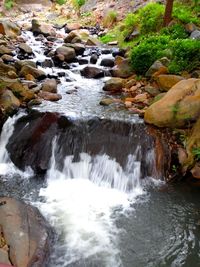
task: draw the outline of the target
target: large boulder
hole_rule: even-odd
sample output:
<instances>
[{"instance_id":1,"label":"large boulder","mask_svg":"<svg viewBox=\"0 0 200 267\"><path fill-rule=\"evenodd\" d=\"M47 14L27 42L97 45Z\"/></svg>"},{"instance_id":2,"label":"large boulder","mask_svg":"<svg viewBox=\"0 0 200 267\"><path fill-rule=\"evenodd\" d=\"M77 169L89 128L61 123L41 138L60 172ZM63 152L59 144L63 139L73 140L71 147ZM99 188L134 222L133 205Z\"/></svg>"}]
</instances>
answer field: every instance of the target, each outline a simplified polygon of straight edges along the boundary
<instances>
[{"instance_id":1,"label":"large boulder","mask_svg":"<svg viewBox=\"0 0 200 267\"><path fill-rule=\"evenodd\" d=\"M15 63L15 67L17 70L21 70L23 66L27 65L32 67L35 68L37 67L35 62L30 60L17 60Z\"/></svg>"},{"instance_id":2,"label":"large boulder","mask_svg":"<svg viewBox=\"0 0 200 267\"><path fill-rule=\"evenodd\" d=\"M70 47L63 46L59 47L56 50L55 54L56 58L60 60L61 61L71 62L76 56L76 54L74 48Z\"/></svg>"},{"instance_id":3,"label":"large boulder","mask_svg":"<svg viewBox=\"0 0 200 267\"><path fill-rule=\"evenodd\" d=\"M10 83L7 87L8 88L12 91L14 95L18 97L21 101L23 101L27 102L35 98L34 92L29 89L28 86L21 83L17 81L17 82Z\"/></svg>"},{"instance_id":4,"label":"large boulder","mask_svg":"<svg viewBox=\"0 0 200 267\"><path fill-rule=\"evenodd\" d=\"M6 35L8 37L16 37L21 34L20 28L13 22L10 22L12 21L5 19L7 20L1 20L0 23L0 34Z\"/></svg>"},{"instance_id":5,"label":"large boulder","mask_svg":"<svg viewBox=\"0 0 200 267\"><path fill-rule=\"evenodd\" d=\"M9 48L4 45L0 45L0 56L5 54L9 55L13 55L13 53L12 49Z\"/></svg>"},{"instance_id":6,"label":"large boulder","mask_svg":"<svg viewBox=\"0 0 200 267\"><path fill-rule=\"evenodd\" d=\"M52 102L60 100L62 97L60 94L48 92L46 91L42 91L40 92L39 92L38 96L43 99L49 101L54 101Z\"/></svg>"},{"instance_id":7,"label":"large boulder","mask_svg":"<svg viewBox=\"0 0 200 267\"><path fill-rule=\"evenodd\" d=\"M179 127L186 126L190 122L194 121L199 117L200 111L200 79L194 79L192 78L187 80L183 80L179 82L168 91L164 97L150 106L145 112L144 120L148 123L153 124L159 127Z\"/></svg>"},{"instance_id":8,"label":"large boulder","mask_svg":"<svg viewBox=\"0 0 200 267\"><path fill-rule=\"evenodd\" d=\"M57 81L54 79L48 79L43 83L42 88L42 90L48 92L53 93L57 93Z\"/></svg>"},{"instance_id":9,"label":"large boulder","mask_svg":"<svg viewBox=\"0 0 200 267\"><path fill-rule=\"evenodd\" d=\"M22 77L26 77L29 73L30 74L36 79L41 80L45 78L46 78L46 76L45 72L39 69L33 67L29 65L24 65L21 70L19 74L21 78Z\"/></svg>"},{"instance_id":10,"label":"large boulder","mask_svg":"<svg viewBox=\"0 0 200 267\"><path fill-rule=\"evenodd\" d=\"M119 92L121 91L124 85L124 80L120 78L111 78L105 82L103 89L104 91Z\"/></svg>"},{"instance_id":11,"label":"large boulder","mask_svg":"<svg viewBox=\"0 0 200 267\"><path fill-rule=\"evenodd\" d=\"M104 71L96 67L91 66L87 66L81 70L82 77L83 76L87 78L97 78L95 79L99 78L104 77Z\"/></svg>"},{"instance_id":12,"label":"large boulder","mask_svg":"<svg viewBox=\"0 0 200 267\"><path fill-rule=\"evenodd\" d=\"M40 213L38 209L29 205L12 198L4 197L0 197L0 224L2 228L3 236L8 247L9 258L13 265L17 267L26 267L35 266L33 267L47 266L47 264L50 252L52 239L53 237L53 232L47 221L43 217ZM1 257L0 260L1 263Z\"/></svg>"},{"instance_id":13,"label":"large boulder","mask_svg":"<svg viewBox=\"0 0 200 267\"><path fill-rule=\"evenodd\" d=\"M37 35L40 34L41 34L47 37L48 36L55 36L56 34L56 33L52 25L43 23L44 22L39 22L38 20L34 19L32 21L32 32Z\"/></svg>"},{"instance_id":14,"label":"large boulder","mask_svg":"<svg viewBox=\"0 0 200 267\"><path fill-rule=\"evenodd\" d=\"M130 63L129 60L125 59L124 59L111 70L111 73L113 77L126 78L130 77L133 73L133 71Z\"/></svg>"},{"instance_id":15,"label":"large boulder","mask_svg":"<svg viewBox=\"0 0 200 267\"><path fill-rule=\"evenodd\" d=\"M25 43L21 43L20 45L19 43L19 48L22 53L32 54L33 52L31 47Z\"/></svg>"}]
</instances>

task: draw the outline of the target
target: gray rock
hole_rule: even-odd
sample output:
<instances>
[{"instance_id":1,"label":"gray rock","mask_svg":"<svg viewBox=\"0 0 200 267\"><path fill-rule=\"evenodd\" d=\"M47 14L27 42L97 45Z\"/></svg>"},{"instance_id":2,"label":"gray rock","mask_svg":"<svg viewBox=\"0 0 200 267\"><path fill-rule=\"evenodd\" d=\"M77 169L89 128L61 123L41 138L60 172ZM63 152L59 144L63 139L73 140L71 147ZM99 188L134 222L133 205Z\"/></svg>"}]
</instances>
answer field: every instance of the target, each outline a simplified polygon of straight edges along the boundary
<instances>
[{"instance_id":1,"label":"gray rock","mask_svg":"<svg viewBox=\"0 0 200 267\"><path fill-rule=\"evenodd\" d=\"M200 31L198 30L196 30L192 32L190 36L191 39L200 40Z\"/></svg>"},{"instance_id":2,"label":"gray rock","mask_svg":"<svg viewBox=\"0 0 200 267\"><path fill-rule=\"evenodd\" d=\"M120 78L111 78L105 82L103 89L104 91L119 92L122 90L124 84L124 80Z\"/></svg>"},{"instance_id":3,"label":"gray rock","mask_svg":"<svg viewBox=\"0 0 200 267\"><path fill-rule=\"evenodd\" d=\"M24 53L31 54L33 53L32 48L28 45L25 43L21 43L19 46L20 51Z\"/></svg>"},{"instance_id":4,"label":"gray rock","mask_svg":"<svg viewBox=\"0 0 200 267\"><path fill-rule=\"evenodd\" d=\"M57 58L62 61L71 62L74 58L75 60L76 55L75 50L73 48L64 46L60 46L62 47L57 48L55 53L56 57ZM64 60L61 60L62 59Z\"/></svg>"},{"instance_id":5,"label":"gray rock","mask_svg":"<svg viewBox=\"0 0 200 267\"><path fill-rule=\"evenodd\" d=\"M102 60L100 64L102 66L109 67L113 67L114 65L115 64L113 59L109 58L106 58L102 59Z\"/></svg>"},{"instance_id":6,"label":"gray rock","mask_svg":"<svg viewBox=\"0 0 200 267\"><path fill-rule=\"evenodd\" d=\"M84 77L89 78L99 78L104 77L104 73L103 70L100 69L96 67L90 66L86 66L85 68L81 70L81 73Z\"/></svg>"}]
</instances>

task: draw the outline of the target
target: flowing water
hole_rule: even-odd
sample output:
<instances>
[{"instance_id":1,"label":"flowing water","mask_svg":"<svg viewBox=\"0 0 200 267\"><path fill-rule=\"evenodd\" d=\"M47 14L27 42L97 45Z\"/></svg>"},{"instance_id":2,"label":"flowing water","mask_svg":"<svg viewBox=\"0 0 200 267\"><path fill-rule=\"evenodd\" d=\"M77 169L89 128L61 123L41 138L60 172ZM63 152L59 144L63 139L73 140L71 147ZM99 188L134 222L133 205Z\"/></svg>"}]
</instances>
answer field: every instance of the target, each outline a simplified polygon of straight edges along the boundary
<instances>
[{"instance_id":1,"label":"flowing water","mask_svg":"<svg viewBox=\"0 0 200 267\"><path fill-rule=\"evenodd\" d=\"M90 80L81 77L79 73L80 67L74 64L70 70L64 70L71 81L67 82L62 78L58 89L63 97L59 102L51 104L44 102L41 107L35 108L40 112L33 115L21 113L8 119L3 127L0 140L0 173L1 177L0 186L1 195L10 195L24 200L37 206L56 230L56 240L48 267L187 267L200 267L200 221L199 188L186 185L166 185L155 169L155 163L153 141L148 135L141 119L124 111L117 111L112 107L101 107L98 103L103 95L101 90L104 79L98 80ZM37 56L35 60L46 59L41 50L42 42L36 42L30 33L25 33L25 37L32 46ZM52 68L44 71L51 73L57 73L60 69ZM34 134L35 129L42 129L39 136ZM38 172L38 165L40 170L47 169L46 174ZM50 124L42 127L50 119Z\"/></svg>"}]
</instances>

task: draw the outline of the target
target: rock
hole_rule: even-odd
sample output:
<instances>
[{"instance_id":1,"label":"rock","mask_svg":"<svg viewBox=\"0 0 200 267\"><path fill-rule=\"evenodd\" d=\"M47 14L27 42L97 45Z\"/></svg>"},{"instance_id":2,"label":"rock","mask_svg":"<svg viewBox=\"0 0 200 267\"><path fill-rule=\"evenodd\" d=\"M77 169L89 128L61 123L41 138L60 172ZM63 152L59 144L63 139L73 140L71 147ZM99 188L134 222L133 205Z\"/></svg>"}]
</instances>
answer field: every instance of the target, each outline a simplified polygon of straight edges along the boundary
<instances>
[{"instance_id":1,"label":"rock","mask_svg":"<svg viewBox=\"0 0 200 267\"><path fill-rule=\"evenodd\" d=\"M109 106L109 105L114 103L113 99L111 98L104 98L106 99L102 99L99 104L103 106Z\"/></svg>"},{"instance_id":2,"label":"rock","mask_svg":"<svg viewBox=\"0 0 200 267\"><path fill-rule=\"evenodd\" d=\"M108 42L108 45L113 46L117 46L118 45L118 41L117 40L115 41Z\"/></svg>"},{"instance_id":3,"label":"rock","mask_svg":"<svg viewBox=\"0 0 200 267\"><path fill-rule=\"evenodd\" d=\"M103 90L106 91L117 92L121 92L124 85L124 80L120 78L112 78L108 80L107 80L104 85Z\"/></svg>"},{"instance_id":4,"label":"rock","mask_svg":"<svg viewBox=\"0 0 200 267\"><path fill-rule=\"evenodd\" d=\"M98 60L98 55L95 53L93 53L90 58L90 63L92 64L96 64Z\"/></svg>"},{"instance_id":5,"label":"rock","mask_svg":"<svg viewBox=\"0 0 200 267\"><path fill-rule=\"evenodd\" d=\"M100 44L100 43L97 39L93 37L89 37L86 42L86 45L89 46L99 46Z\"/></svg>"},{"instance_id":6,"label":"rock","mask_svg":"<svg viewBox=\"0 0 200 267\"><path fill-rule=\"evenodd\" d=\"M23 66L19 74L20 77L26 77L27 74L31 74L35 79L41 80L47 77L46 76L46 75L44 71L38 69L28 65L24 65L26 66Z\"/></svg>"},{"instance_id":7,"label":"rock","mask_svg":"<svg viewBox=\"0 0 200 267\"><path fill-rule=\"evenodd\" d=\"M81 70L81 75L87 78L97 78L95 79L99 78L104 77L104 73L103 70L99 69L100 68L89 66L87 66Z\"/></svg>"},{"instance_id":8,"label":"rock","mask_svg":"<svg viewBox=\"0 0 200 267\"><path fill-rule=\"evenodd\" d=\"M37 99L32 99L32 100L27 103L29 104L27 104L29 108L33 107L33 106L42 104L42 100L40 99L35 98Z\"/></svg>"},{"instance_id":9,"label":"rock","mask_svg":"<svg viewBox=\"0 0 200 267\"><path fill-rule=\"evenodd\" d=\"M64 46L62 46L56 49L56 54L55 52L56 58L57 58L61 61L71 62L71 61L75 59L76 55L75 50L73 48Z\"/></svg>"},{"instance_id":10,"label":"rock","mask_svg":"<svg viewBox=\"0 0 200 267\"><path fill-rule=\"evenodd\" d=\"M112 68L114 65L114 60L110 58L106 58L102 59L102 60L100 64L101 66L110 67Z\"/></svg>"},{"instance_id":11,"label":"rock","mask_svg":"<svg viewBox=\"0 0 200 267\"><path fill-rule=\"evenodd\" d=\"M152 86L147 85L149 86L145 86L144 90L152 96L154 96L154 97L160 94L160 93L159 89L156 88Z\"/></svg>"},{"instance_id":12,"label":"rock","mask_svg":"<svg viewBox=\"0 0 200 267\"><path fill-rule=\"evenodd\" d=\"M45 80L45 81L42 86L42 90L48 92L53 93L57 93L57 81L54 79L49 79Z\"/></svg>"},{"instance_id":13,"label":"rock","mask_svg":"<svg viewBox=\"0 0 200 267\"><path fill-rule=\"evenodd\" d=\"M50 101L57 101L63 98L62 97L60 94L53 93L42 91L40 92L39 92L38 96L45 100Z\"/></svg>"},{"instance_id":14,"label":"rock","mask_svg":"<svg viewBox=\"0 0 200 267\"><path fill-rule=\"evenodd\" d=\"M133 98L132 102L137 103L141 103L148 104L148 94L147 93L143 93L141 94L135 95L137 96Z\"/></svg>"},{"instance_id":15,"label":"rock","mask_svg":"<svg viewBox=\"0 0 200 267\"><path fill-rule=\"evenodd\" d=\"M88 64L88 60L84 58L78 58L78 62L81 66L82 65Z\"/></svg>"},{"instance_id":16,"label":"rock","mask_svg":"<svg viewBox=\"0 0 200 267\"><path fill-rule=\"evenodd\" d=\"M56 36L56 33L52 25L43 23L38 21L39 20L33 19L32 22L32 31L33 33L38 35L41 34L45 36L45 37L50 36Z\"/></svg>"},{"instance_id":17,"label":"rock","mask_svg":"<svg viewBox=\"0 0 200 267\"><path fill-rule=\"evenodd\" d=\"M8 77L8 73L11 71L15 72L16 74L16 70L13 66L5 64L6 63L0 62L0 72L1 76L3 76Z\"/></svg>"},{"instance_id":18,"label":"rock","mask_svg":"<svg viewBox=\"0 0 200 267\"><path fill-rule=\"evenodd\" d=\"M194 178L199 179L200 179L200 164L198 163L194 164L196 165L191 169L191 172Z\"/></svg>"},{"instance_id":19,"label":"rock","mask_svg":"<svg viewBox=\"0 0 200 267\"><path fill-rule=\"evenodd\" d=\"M20 51L24 53L31 54L33 53L32 48L28 45L25 43L21 43L19 46Z\"/></svg>"},{"instance_id":20,"label":"rock","mask_svg":"<svg viewBox=\"0 0 200 267\"><path fill-rule=\"evenodd\" d=\"M124 104L126 108L131 108L132 106L132 102L130 101L125 101Z\"/></svg>"},{"instance_id":21,"label":"rock","mask_svg":"<svg viewBox=\"0 0 200 267\"><path fill-rule=\"evenodd\" d=\"M3 203L0 207L0 223L4 236L9 248L9 257L11 261L14 266L24 267L33 266L44 266L48 261L49 256L51 248L51 244L53 236L53 233L47 221L43 218L38 209L29 205L14 199L6 197L0 197L0 203Z\"/></svg>"},{"instance_id":22,"label":"rock","mask_svg":"<svg viewBox=\"0 0 200 267\"><path fill-rule=\"evenodd\" d=\"M13 82L15 83L12 83L8 85L7 84L7 88L9 88L17 98L21 99L21 100L26 102L31 100L36 97L35 96L33 92L29 90L28 86L21 84L23 83L17 82Z\"/></svg>"},{"instance_id":23,"label":"rock","mask_svg":"<svg viewBox=\"0 0 200 267\"><path fill-rule=\"evenodd\" d=\"M191 79L185 80L180 81L167 92L164 97L153 104L145 111L145 122L153 124L159 127L182 127L186 125L191 121L193 121L197 119L200 113L200 79L195 79Z\"/></svg>"},{"instance_id":24,"label":"rock","mask_svg":"<svg viewBox=\"0 0 200 267\"><path fill-rule=\"evenodd\" d=\"M6 114L12 114L17 111L20 106L20 101L16 98L12 92L12 91L5 89L7 90L3 90L2 94L0 96L0 106L2 107Z\"/></svg>"},{"instance_id":25,"label":"rock","mask_svg":"<svg viewBox=\"0 0 200 267\"><path fill-rule=\"evenodd\" d=\"M37 67L35 62L28 60L19 60L15 62L15 68L18 70L22 70L20 69L24 66L29 66L35 68Z\"/></svg>"},{"instance_id":26,"label":"rock","mask_svg":"<svg viewBox=\"0 0 200 267\"><path fill-rule=\"evenodd\" d=\"M200 78L200 70L196 70L192 72L191 77L192 78Z\"/></svg>"},{"instance_id":27,"label":"rock","mask_svg":"<svg viewBox=\"0 0 200 267\"><path fill-rule=\"evenodd\" d=\"M65 44L65 46L70 47L74 49L76 53L76 55L83 55L83 54L85 50L85 46L83 44L79 43L74 43L76 44Z\"/></svg>"},{"instance_id":28,"label":"rock","mask_svg":"<svg viewBox=\"0 0 200 267\"><path fill-rule=\"evenodd\" d=\"M159 89L162 91L167 91L180 81L185 79L181 76L175 75L168 75L162 74L164 75L159 75L156 80L157 80L158 86L159 84Z\"/></svg>"},{"instance_id":29,"label":"rock","mask_svg":"<svg viewBox=\"0 0 200 267\"><path fill-rule=\"evenodd\" d=\"M186 32L190 34L197 29L196 25L192 23L188 23L184 25Z\"/></svg>"},{"instance_id":30,"label":"rock","mask_svg":"<svg viewBox=\"0 0 200 267\"><path fill-rule=\"evenodd\" d=\"M156 73L158 73L156 72L160 73L161 69L163 74L163 69L165 69L166 70L165 73L167 72L166 66L167 64L164 65L162 61L161 63L161 60L156 60L149 69L146 73L145 76L150 78L151 77Z\"/></svg>"},{"instance_id":31,"label":"rock","mask_svg":"<svg viewBox=\"0 0 200 267\"><path fill-rule=\"evenodd\" d=\"M13 22L9 21L11 20L4 19L6 20L0 20L0 34L6 35L8 37L14 38L21 34L20 28Z\"/></svg>"},{"instance_id":32,"label":"rock","mask_svg":"<svg viewBox=\"0 0 200 267\"><path fill-rule=\"evenodd\" d=\"M5 64L7 64L15 62L15 60L11 55L5 54L2 56L1 57L1 58Z\"/></svg>"},{"instance_id":33,"label":"rock","mask_svg":"<svg viewBox=\"0 0 200 267\"><path fill-rule=\"evenodd\" d=\"M72 39L71 44L82 43L82 41L80 37L78 36L76 36L76 37Z\"/></svg>"},{"instance_id":34,"label":"rock","mask_svg":"<svg viewBox=\"0 0 200 267\"><path fill-rule=\"evenodd\" d=\"M179 147L178 150L178 159L180 164L183 165L187 158L187 153L185 149L181 147Z\"/></svg>"},{"instance_id":35,"label":"rock","mask_svg":"<svg viewBox=\"0 0 200 267\"><path fill-rule=\"evenodd\" d=\"M124 40L126 42L128 42L132 40L140 35L140 32L138 30L134 30L132 33L127 36Z\"/></svg>"},{"instance_id":36,"label":"rock","mask_svg":"<svg viewBox=\"0 0 200 267\"><path fill-rule=\"evenodd\" d=\"M111 74L113 77L126 78L130 77L133 73L133 71L130 63L129 60L126 59L124 60L113 68L111 71Z\"/></svg>"},{"instance_id":37,"label":"rock","mask_svg":"<svg viewBox=\"0 0 200 267\"><path fill-rule=\"evenodd\" d=\"M9 71L8 73L8 77L11 79L15 79L19 77L18 76L15 71Z\"/></svg>"},{"instance_id":38,"label":"rock","mask_svg":"<svg viewBox=\"0 0 200 267\"><path fill-rule=\"evenodd\" d=\"M13 55L13 51L4 45L0 45L0 56L4 55L5 54L9 55Z\"/></svg>"},{"instance_id":39,"label":"rock","mask_svg":"<svg viewBox=\"0 0 200 267\"><path fill-rule=\"evenodd\" d=\"M65 31L66 33L70 33L72 31L77 30L81 28L81 25L78 23L72 23L65 25Z\"/></svg>"},{"instance_id":40,"label":"rock","mask_svg":"<svg viewBox=\"0 0 200 267\"><path fill-rule=\"evenodd\" d=\"M200 40L200 30L195 30L191 33L190 37L191 39Z\"/></svg>"},{"instance_id":41,"label":"rock","mask_svg":"<svg viewBox=\"0 0 200 267\"><path fill-rule=\"evenodd\" d=\"M72 40L76 37L78 37L77 33L72 31L73 32L71 32L65 37L64 42L67 43L71 43Z\"/></svg>"},{"instance_id":42,"label":"rock","mask_svg":"<svg viewBox=\"0 0 200 267\"><path fill-rule=\"evenodd\" d=\"M9 262L9 258L8 251L4 249L2 249L0 247L0 260L1 264L0 262L0 267L3 266L1 267L5 266L4 267L8 266L12 266L10 260ZM7 265L2 265L2 264L6 264Z\"/></svg>"},{"instance_id":43,"label":"rock","mask_svg":"<svg viewBox=\"0 0 200 267\"><path fill-rule=\"evenodd\" d=\"M42 62L40 62L40 65L44 68L52 68L54 65L53 61L50 59L46 59Z\"/></svg>"}]
</instances>

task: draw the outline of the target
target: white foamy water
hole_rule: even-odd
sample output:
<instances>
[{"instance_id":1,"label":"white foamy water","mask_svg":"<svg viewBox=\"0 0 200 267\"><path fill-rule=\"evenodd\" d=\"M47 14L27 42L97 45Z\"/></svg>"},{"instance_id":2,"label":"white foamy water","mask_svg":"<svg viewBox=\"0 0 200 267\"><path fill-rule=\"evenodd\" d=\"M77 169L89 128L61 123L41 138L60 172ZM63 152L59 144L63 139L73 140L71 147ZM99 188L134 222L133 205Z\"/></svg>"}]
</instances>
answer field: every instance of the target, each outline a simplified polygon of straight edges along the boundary
<instances>
[{"instance_id":1,"label":"white foamy water","mask_svg":"<svg viewBox=\"0 0 200 267\"><path fill-rule=\"evenodd\" d=\"M14 129L15 122L21 117L25 114L21 112L21 113L12 117L9 117L3 126L0 138L0 175L5 175L10 174L8 175L12 176L12 174L18 174L23 177L26 178L33 176L33 172L31 168L29 167L28 166L24 172L23 172L18 169L13 163L10 158L6 147L9 141L9 140L13 133Z\"/></svg>"},{"instance_id":2,"label":"white foamy water","mask_svg":"<svg viewBox=\"0 0 200 267\"><path fill-rule=\"evenodd\" d=\"M62 242L55 250L62 251L62 256L53 261L52 266L62 267L77 264L76 266L90 266L85 262L95 262L95 266L114 267L121 266L120 255L119 255L117 235L119 231L115 224L115 213L123 212L126 209L133 203L137 196L144 193L139 181L140 171L140 163L136 161L134 155L128 156L127 165L124 171L120 165L114 160L105 155L100 155L93 157L84 153L80 154L80 162L73 162L73 156L67 156L64 165L63 170L59 171L56 166L56 155L52 154L51 167L47 175L47 187L42 189L39 194L45 198L45 203L40 204L41 210L56 228L60 230ZM54 148L57 145L55 141Z\"/></svg>"}]
</instances>

